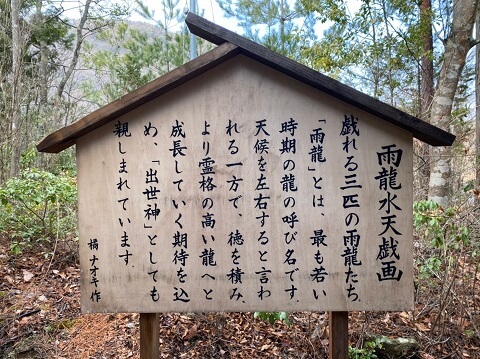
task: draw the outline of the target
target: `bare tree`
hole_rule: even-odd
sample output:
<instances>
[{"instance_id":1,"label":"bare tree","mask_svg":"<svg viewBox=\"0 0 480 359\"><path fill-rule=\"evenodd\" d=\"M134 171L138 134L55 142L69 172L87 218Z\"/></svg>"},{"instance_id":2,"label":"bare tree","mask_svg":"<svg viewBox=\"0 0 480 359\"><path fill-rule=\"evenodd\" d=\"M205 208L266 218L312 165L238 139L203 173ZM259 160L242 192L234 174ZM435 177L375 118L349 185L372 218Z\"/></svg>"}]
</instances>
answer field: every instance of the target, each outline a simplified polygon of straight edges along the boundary
<instances>
[{"instance_id":1,"label":"bare tree","mask_svg":"<svg viewBox=\"0 0 480 359\"><path fill-rule=\"evenodd\" d=\"M480 39L480 5L477 6L476 25L476 37L477 41L476 48L476 61L475 82L476 104L476 118L475 125L476 123L475 143L476 145L475 150L475 154L476 162L475 160L476 176L476 190L479 191L480 189L480 46L478 42ZM480 199L480 195L478 198Z\"/></svg>"},{"instance_id":2,"label":"bare tree","mask_svg":"<svg viewBox=\"0 0 480 359\"><path fill-rule=\"evenodd\" d=\"M478 7L478 0L457 0L453 2L453 15L450 32L444 42L445 49L443 58L443 62L438 81L434 99L432 103L431 118L431 123L436 126L445 129L449 128L452 116L451 117L453 103L462 71L465 65L467 54L475 43L472 39L475 20ZM451 170L451 151L449 147L433 147L431 150L431 161L429 187L428 197L443 206L447 205L451 189L450 184Z\"/></svg>"},{"instance_id":3,"label":"bare tree","mask_svg":"<svg viewBox=\"0 0 480 359\"><path fill-rule=\"evenodd\" d=\"M23 45L23 40L20 25L20 0L11 0L10 2L12 34L11 44L12 50L12 67L11 90L11 108L10 131L12 148L11 155L10 176L16 176L19 172L20 147L19 140L21 116L21 104L20 97Z\"/></svg>"},{"instance_id":4,"label":"bare tree","mask_svg":"<svg viewBox=\"0 0 480 359\"><path fill-rule=\"evenodd\" d=\"M431 0L422 0L420 7L420 22L423 47L420 70L421 80L420 109L420 117L425 121L430 122L431 110L432 103L434 96L434 79L433 56L432 12ZM422 162L420 165L420 188L422 191L422 198L426 197L427 188L430 175L430 148L428 144L421 142L419 146L419 157Z\"/></svg>"},{"instance_id":5,"label":"bare tree","mask_svg":"<svg viewBox=\"0 0 480 359\"><path fill-rule=\"evenodd\" d=\"M85 38L84 29L89 16L90 7L92 0L86 0L83 9L82 15L77 25L76 30L76 40L72 58L68 67L64 75L61 79L57 89L56 97L61 98L62 97L66 84L72 75L75 68L78 62L82 45Z\"/></svg>"},{"instance_id":6,"label":"bare tree","mask_svg":"<svg viewBox=\"0 0 480 359\"><path fill-rule=\"evenodd\" d=\"M38 80L38 84L40 96L40 103L47 103L48 95L48 51L46 42L43 36L40 39L39 44L40 60L38 64L38 69L39 75ZM39 29L43 27L44 18L42 10L43 6L43 0L37 0L35 5L36 9L34 25Z\"/></svg>"}]
</instances>

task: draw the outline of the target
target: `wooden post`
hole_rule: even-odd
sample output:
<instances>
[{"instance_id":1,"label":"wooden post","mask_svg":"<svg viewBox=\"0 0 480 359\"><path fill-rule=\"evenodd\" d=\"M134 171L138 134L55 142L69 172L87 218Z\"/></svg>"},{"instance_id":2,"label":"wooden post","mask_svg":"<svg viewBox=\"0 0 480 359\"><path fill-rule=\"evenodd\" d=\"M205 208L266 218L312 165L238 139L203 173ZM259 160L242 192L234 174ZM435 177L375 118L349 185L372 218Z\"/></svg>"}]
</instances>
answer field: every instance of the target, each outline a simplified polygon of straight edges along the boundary
<instances>
[{"instance_id":1,"label":"wooden post","mask_svg":"<svg viewBox=\"0 0 480 359\"><path fill-rule=\"evenodd\" d=\"M140 359L159 359L159 313L140 313Z\"/></svg>"},{"instance_id":2,"label":"wooden post","mask_svg":"<svg viewBox=\"0 0 480 359\"><path fill-rule=\"evenodd\" d=\"M348 311L334 311L329 313L329 359L348 359Z\"/></svg>"}]
</instances>

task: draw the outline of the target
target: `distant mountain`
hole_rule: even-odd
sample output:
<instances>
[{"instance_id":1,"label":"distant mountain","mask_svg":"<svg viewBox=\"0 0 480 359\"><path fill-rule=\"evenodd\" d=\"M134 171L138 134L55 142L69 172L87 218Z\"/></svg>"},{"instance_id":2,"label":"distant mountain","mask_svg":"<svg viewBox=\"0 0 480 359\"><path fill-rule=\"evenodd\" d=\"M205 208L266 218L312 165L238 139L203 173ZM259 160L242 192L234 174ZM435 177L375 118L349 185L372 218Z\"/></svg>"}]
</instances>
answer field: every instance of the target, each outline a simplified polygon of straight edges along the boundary
<instances>
[{"instance_id":1,"label":"distant mountain","mask_svg":"<svg viewBox=\"0 0 480 359\"><path fill-rule=\"evenodd\" d=\"M159 27L149 23L140 21L136 21L122 20L127 24L129 29L133 29L146 34L150 38L161 37L164 33L163 29L159 28ZM85 39L85 42L92 45L95 51L110 50L114 50L114 48L110 45L108 41L103 40L99 38L100 37L96 34Z\"/></svg>"}]
</instances>

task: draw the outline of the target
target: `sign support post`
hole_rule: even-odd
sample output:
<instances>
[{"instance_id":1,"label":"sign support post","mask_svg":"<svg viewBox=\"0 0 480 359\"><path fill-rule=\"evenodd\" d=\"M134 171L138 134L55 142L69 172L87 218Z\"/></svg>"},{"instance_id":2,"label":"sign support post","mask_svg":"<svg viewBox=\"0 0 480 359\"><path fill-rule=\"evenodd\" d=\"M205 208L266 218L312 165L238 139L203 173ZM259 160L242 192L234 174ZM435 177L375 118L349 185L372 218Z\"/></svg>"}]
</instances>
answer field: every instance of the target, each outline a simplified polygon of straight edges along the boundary
<instances>
[{"instance_id":1,"label":"sign support post","mask_svg":"<svg viewBox=\"0 0 480 359\"><path fill-rule=\"evenodd\" d=\"M140 359L155 359L159 358L159 313L140 313Z\"/></svg>"},{"instance_id":2,"label":"sign support post","mask_svg":"<svg viewBox=\"0 0 480 359\"><path fill-rule=\"evenodd\" d=\"M329 314L329 359L348 359L348 311L330 311Z\"/></svg>"}]
</instances>

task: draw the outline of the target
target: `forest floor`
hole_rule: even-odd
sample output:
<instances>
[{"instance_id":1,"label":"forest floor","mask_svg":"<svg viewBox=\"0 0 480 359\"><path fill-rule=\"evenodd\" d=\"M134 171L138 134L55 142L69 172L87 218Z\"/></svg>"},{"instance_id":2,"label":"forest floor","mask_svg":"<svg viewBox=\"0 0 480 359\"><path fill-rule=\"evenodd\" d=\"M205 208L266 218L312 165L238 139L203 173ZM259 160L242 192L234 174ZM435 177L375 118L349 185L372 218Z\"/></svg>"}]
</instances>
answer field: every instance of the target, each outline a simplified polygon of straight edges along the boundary
<instances>
[{"instance_id":1,"label":"forest floor","mask_svg":"<svg viewBox=\"0 0 480 359\"><path fill-rule=\"evenodd\" d=\"M80 310L79 266L74 242L60 242L53 257L43 255L36 244L35 251L29 250L17 256L8 255L9 241L0 237L0 358L139 358L139 314L95 314L81 315ZM271 325L253 317L253 313L224 313L186 314L172 313L160 315L160 358L328 358L328 313L289 312L290 326L279 322ZM465 299L456 304L452 301L433 300L435 295L441 296L445 293L458 296L452 287L459 287L466 276L459 271L447 293L439 288L438 293L416 290L416 309L412 312L352 312L349 316L349 334L351 347L361 348L370 336L383 335L393 338L415 338L421 346L415 357L422 359L447 358L480 358L480 295L475 285L480 276L466 258L458 267L466 273L474 273L473 292L465 293Z\"/></svg>"}]
</instances>

